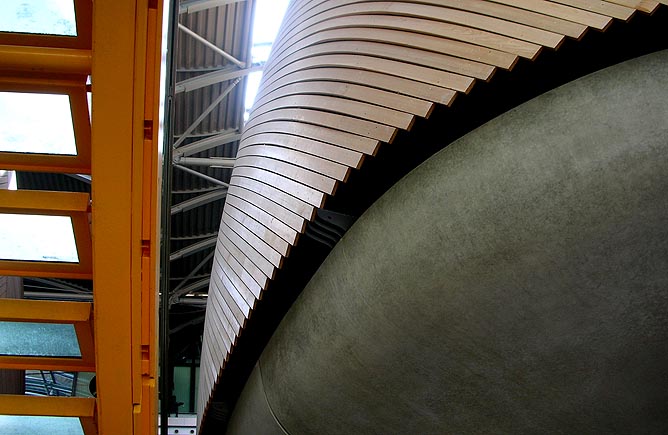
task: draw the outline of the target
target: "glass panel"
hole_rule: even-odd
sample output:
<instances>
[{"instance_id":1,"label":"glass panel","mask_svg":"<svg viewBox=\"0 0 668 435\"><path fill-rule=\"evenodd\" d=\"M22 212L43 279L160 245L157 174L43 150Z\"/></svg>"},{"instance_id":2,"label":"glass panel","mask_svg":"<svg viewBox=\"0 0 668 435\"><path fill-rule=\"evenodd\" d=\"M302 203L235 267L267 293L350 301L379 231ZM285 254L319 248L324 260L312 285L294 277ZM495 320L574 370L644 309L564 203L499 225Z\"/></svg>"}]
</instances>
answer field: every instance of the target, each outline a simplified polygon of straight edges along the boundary
<instances>
[{"instance_id":1,"label":"glass panel","mask_svg":"<svg viewBox=\"0 0 668 435\"><path fill-rule=\"evenodd\" d=\"M79 263L71 216L58 216L15 214L0 214L0 259L9 260L55 262Z\"/></svg>"},{"instance_id":2,"label":"glass panel","mask_svg":"<svg viewBox=\"0 0 668 435\"><path fill-rule=\"evenodd\" d=\"M88 110L89 118L89 122L93 121L92 120L92 94L91 92L87 92Z\"/></svg>"},{"instance_id":3,"label":"glass panel","mask_svg":"<svg viewBox=\"0 0 668 435\"><path fill-rule=\"evenodd\" d=\"M0 151L11 152L48 154L76 155L77 153L69 96L61 94L40 94L34 93L0 92Z\"/></svg>"},{"instance_id":4,"label":"glass panel","mask_svg":"<svg viewBox=\"0 0 668 435\"><path fill-rule=\"evenodd\" d=\"M0 355L46 357L66 357L81 358L78 341L73 324L60 324L17 322L0 322Z\"/></svg>"},{"instance_id":5,"label":"glass panel","mask_svg":"<svg viewBox=\"0 0 668 435\"><path fill-rule=\"evenodd\" d=\"M0 170L0 189L16 190L17 186L16 179L16 175L15 171L7 170Z\"/></svg>"},{"instance_id":6,"label":"glass panel","mask_svg":"<svg viewBox=\"0 0 668 435\"><path fill-rule=\"evenodd\" d=\"M45 434L54 435L84 435L79 419L75 417L43 417L21 416L12 416L0 415L0 427L3 435L41 435Z\"/></svg>"},{"instance_id":7,"label":"glass panel","mask_svg":"<svg viewBox=\"0 0 668 435\"><path fill-rule=\"evenodd\" d=\"M0 31L11 32L73 36L77 36L75 10L73 0L1 0L0 5Z\"/></svg>"},{"instance_id":8,"label":"glass panel","mask_svg":"<svg viewBox=\"0 0 668 435\"><path fill-rule=\"evenodd\" d=\"M256 0L255 11L252 33L252 45L251 49L252 63L263 63L267 61L274 41L278 32L290 0ZM249 75L246 86L245 101L244 123L248 118L250 109L255 99L262 76L262 72L256 72Z\"/></svg>"},{"instance_id":9,"label":"glass panel","mask_svg":"<svg viewBox=\"0 0 668 435\"><path fill-rule=\"evenodd\" d=\"M72 372L37 370L26 370L24 378L25 383L24 388L26 395L47 396L76 397L93 397L90 391L90 383L95 374L86 372Z\"/></svg>"}]
</instances>

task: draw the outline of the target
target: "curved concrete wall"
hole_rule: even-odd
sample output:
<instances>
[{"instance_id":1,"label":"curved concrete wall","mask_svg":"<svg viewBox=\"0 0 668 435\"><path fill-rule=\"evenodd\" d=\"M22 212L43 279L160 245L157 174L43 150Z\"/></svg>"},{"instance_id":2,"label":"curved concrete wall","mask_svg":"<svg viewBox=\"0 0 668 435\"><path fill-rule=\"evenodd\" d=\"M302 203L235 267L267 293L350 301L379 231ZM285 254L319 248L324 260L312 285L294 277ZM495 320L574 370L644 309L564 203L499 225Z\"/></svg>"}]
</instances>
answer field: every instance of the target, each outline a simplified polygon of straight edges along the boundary
<instances>
[{"instance_id":1,"label":"curved concrete wall","mask_svg":"<svg viewBox=\"0 0 668 435\"><path fill-rule=\"evenodd\" d=\"M319 207L371 156L438 108L451 105L457 95L467 95L479 82L494 81L495 72L513 70L518 63L536 59L541 51L558 49L567 39L581 40L586 32L606 31L617 21L628 21L635 14L657 12L658 1L502 1L414 0L386 1L334 0L293 0L264 71L262 86L243 132L226 199L213 265L203 343L198 414L203 417L223 370L265 291L269 289L283 263Z\"/></svg>"},{"instance_id":2,"label":"curved concrete wall","mask_svg":"<svg viewBox=\"0 0 668 435\"><path fill-rule=\"evenodd\" d=\"M280 325L263 354L233 414L227 434L314 434L635 433L666 433L668 421L668 269L668 51L662 51L597 72L541 96L497 118L442 150L392 188L360 218L330 255Z\"/></svg>"}]
</instances>

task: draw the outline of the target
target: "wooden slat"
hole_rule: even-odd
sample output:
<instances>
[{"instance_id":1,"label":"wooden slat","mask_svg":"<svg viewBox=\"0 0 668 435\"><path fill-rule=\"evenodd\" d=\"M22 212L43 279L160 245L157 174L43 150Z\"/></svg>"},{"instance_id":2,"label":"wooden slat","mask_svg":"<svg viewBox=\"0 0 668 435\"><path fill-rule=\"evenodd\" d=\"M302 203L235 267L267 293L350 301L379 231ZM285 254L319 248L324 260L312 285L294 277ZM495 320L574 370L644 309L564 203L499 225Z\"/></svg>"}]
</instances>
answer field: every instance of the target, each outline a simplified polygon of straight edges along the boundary
<instances>
[{"instance_id":1,"label":"wooden slat","mask_svg":"<svg viewBox=\"0 0 668 435\"><path fill-rule=\"evenodd\" d=\"M288 54L284 57L278 56L275 64L277 68L303 58L312 56L316 54L363 54L396 60L435 68L465 76L488 80L494 72L494 66L444 54L440 50L428 51L423 49L424 44L431 38L427 36L412 34L386 29L347 28L322 31L301 41L305 48ZM412 40L416 47L412 47L408 42ZM271 71L267 71L270 78Z\"/></svg>"},{"instance_id":2,"label":"wooden slat","mask_svg":"<svg viewBox=\"0 0 668 435\"><path fill-rule=\"evenodd\" d=\"M207 347L206 345L203 350L204 355L208 363L202 365L202 369L200 372L200 376L204 376L211 388L215 385L216 376L218 371L217 366L213 361L211 346L211 339L209 338L210 330L205 333Z\"/></svg>"},{"instance_id":3,"label":"wooden slat","mask_svg":"<svg viewBox=\"0 0 668 435\"><path fill-rule=\"evenodd\" d=\"M220 325L221 319L216 316L211 316L216 318L212 318L207 326L208 339L208 343L210 350L212 353L212 361L214 368L220 367L225 357L226 352L220 343L225 343L226 338L223 338L224 334L222 333L222 329Z\"/></svg>"},{"instance_id":4,"label":"wooden slat","mask_svg":"<svg viewBox=\"0 0 668 435\"><path fill-rule=\"evenodd\" d=\"M224 213L221 228L225 228L225 234L231 243L236 246L241 253L245 257L253 263L267 278L272 279L274 278L275 266L268 260L249 243L244 240L232 227L228 224L229 220ZM242 261L235 255L242 265L246 266L246 262Z\"/></svg>"},{"instance_id":5,"label":"wooden slat","mask_svg":"<svg viewBox=\"0 0 668 435\"><path fill-rule=\"evenodd\" d=\"M405 2L378 2L354 3L358 0L341 0L336 3L344 6L332 8L330 4L313 8L307 13L313 18L306 19L286 33L284 37L289 37L308 27L320 22L345 15L366 14L374 14L412 16L446 22L500 34L513 38L552 48L558 47L563 40L563 35L491 17L445 7ZM278 51L281 46L280 41L276 46Z\"/></svg>"},{"instance_id":6,"label":"wooden slat","mask_svg":"<svg viewBox=\"0 0 668 435\"><path fill-rule=\"evenodd\" d=\"M289 149L263 142L264 143L252 144L246 143L244 147L239 149L237 158L248 156L260 156L282 161L299 166L306 169L313 169L331 179L342 181L346 180L350 171L350 167L334 162L330 160L317 157L315 155Z\"/></svg>"},{"instance_id":7,"label":"wooden slat","mask_svg":"<svg viewBox=\"0 0 668 435\"><path fill-rule=\"evenodd\" d=\"M270 228L259 222L235 207L230 202L230 206L227 209L227 213L270 246L282 256L287 257L289 253L290 244L284 240L271 230Z\"/></svg>"},{"instance_id":8,"label":"wooden slat","mask_svg":"<svg viewBox=\"0 0 668 435\"><path fill-rule=\"evenodd\" d=\"M275 202L250 190L240 187L231 184L228 190L228 201L243 211L254 216L259 220L264 218L258 218L254 213L264 213L271 218L266 218L284 225L286 229L284 230L279 229L277 233L292 245L296 244L297 235L305 230L305 219Z\"/></svg>"},{"instance_id":9,"label":"wooden slat","mask_svg":"<svg viewBox=\"0 0 668 435\"><path fill-rule=\"evenodd\" d=\"M287 256L289 245L283 240L263 225L252 219L234 207L226 207L224 219L227 224L234 230L258 252L277 268L281 268L283 258ZM285 254L277 250L274 244L279 245L278 249L285 250Z\"/></svg>"},{"instance_id":10,"label":"wooden slat","mask_svg":"<svg viewBox=\"0 0 668 435\"><path fill-rule=\"evenodd\" d=\"M220 294L226 303L228 307L236 321L241 327L242 330L245 326L246 318L241 309L237 304L230 294L231 290L226 288L223 282L216 275L212 275L212 278L220 290Z\"/></svg>"},{"instance_id":11,"label":"wooden slat","mask_svg":"<svg viewBox=\"0 0 668 435\"><path fill-rule=\"evenodd\" d=\"M238 247L223 233L219 238L220 242L226 249L247 272L251 275L258 285L263 282L266 287L269 278L262 271L259 267L254 264L242 250L245 246ZM221 225L221 228L224 228L226 232L231 231L227 229Z\"/></svg>"},{"instance_id":12,"label":"wooden slat","mask_svg":"<svg viewBox=\"0 0 668 435\"><path fill-rule=\"evenodd\" d=\"M659 1L649 0L607 0L606 2L620 5L635 9L642 12L653 13L659 5Z\"/></svg>"},{"instance_id":13,"label":"wooden slat","mask_svg":"<svg viewBox=\"0 0 668 435\"><path fill-rule=\"evenodd\" d=\"M220 281L214 281L215 289L213 296L214 309L218 311L218 315L222 320L226 333L231 344L232 349L236 343L237 338L241 331L243 323L240 323L237 318L233 313L228 304L223 296L223 293L228 291L220 283Z\"/></svg>"},{"instance_id":14,"label":"wooden slat","mask_svg":"<svg viewBox=\"0 0 668 435\"><path fill-rule=\"evenodd\" d=\"M458 56L471 61L481 61L475 57L483 55L486 64L509 68L513 64L507 62L513 57L505 54L506 60L499 63L502 52L486 52L479 47L469 44L471 38L466 36L465 43L443 38L443 34L456 33L448 24L422 18L407 18L415 22L409 28L406 17L401 21L392 21L393 17L377 15L362 15L339 17L310 27L291 38L292 44L286 44L285 48L298 44L300 52L311 45L330 41L378 41L399 46L403 51L408 47L423 50L430 50L441 54ZM524 10L488 2L476 1L463 2L451 1L453 7L469 5L482 5L481 9L501 9L507 17L513 17L515 22L551 31L557 34L580 38L586 30L586 26L557 18ZM488 78L483 71L467 69L467 63L460 66L454 64L458 69L446 69L451 71L484 79ZM295 53L291 48L287 50L278 50L273 59L272 65L277 65L289 53ZM381 22L390 23L388 27L380 27ZM415 33L415 29L432 34ZM355 22L365 27L355 27ZM375 27L369 28L369 23L373 23ZM391 28L392 23L400 29ZM496 37L498 43L502 38Z\"/></svg>"},{"instance_id":15,"label":"wooden slat","mask_svg":"<svg viewBox=\"0 0 668 435\"><path fill-rule=\"evenodd\" d=\"M221 280L225 283L224 274L233 285L240 297L244 301L238 301L239 298L233 294L233 296L239 307L242 307L245 316L248 317L250 312L255 308L256 299L255 296L246 285L241 282L238 278L231 270L224 260L216 258L212 268L212 273L216 273Z\"/></svg>"},{"instance_id":16,"label":"wooden slat","mask_svg":"<svg viewBox=\"0 0 668 435\"><path fill-rule=\"evenodd\" d=\"M236 166L233 175L254 179L258 181L265 182L278 189L306 203L319 208L324 204L325 194L322 192L293 180L288 177L256 167L242 166Z\"/></svg>"},{"instance_id":17,"label":"wooden slat","mask_svg":"<svg viewBox=\"0 0 668 435\"><path fill-rule=\"evenodd\" d=\"M311 66L317 64L321 66L343 66L369 70L413 79L422 82L466 93L470 91L475 78L474 74L467 75L451 72L452 69L463 70L452 66L458 62L453 58L448 59L444 55L371 42L358 41L353 44L341 42L326 42L292 54L283 59L274 71L268 71L264 84L269 84L304 64ZM487 79L493 71L493 67L485 66L475 74ZM420 60L425 58L425 64Z\"/></svg>"},{"instance_id":18,"label":"wooden slat","mask_svg":"<svg viewBox=\"0 0 668 435\"><path fill-rule=\"evenodd\" d=\"M420 18L383 15L356 15L336 18L322 22L308 28L291 38L284 46L290 46L299 43L301 39L321 31L339 28L348 30L350 28L367 28L371 30L382 28L401 31L401 35L406 39L401 45L407 45L422 48L468 59L507 69L511 68L520 53L503 51L488 47L488 41L492 40L494 46L508 48L508 37L482 31L476 31L462 26ZM277 50L273 57L277 59L281 52ZM419 28L420 34L413 33Z\"/></svg>"},{"instance_id":19,"label":"wooden slat","mask_svg":"<svg viewBox=\"0 0 668 435\"><path fill-rule=\"evenodd\" d=\"M227 272L238 278L253 296L254 302L255 304L262 296L262 289L258 283L256 283L252 276L239 263L227 250L221 243L217 248L219 252L217 259L216 259Z\"/></svg>"},{"instance_id":20,"label":"wooden slat","mask_svg":"<svg viewBox=\"0 0 668 435\"><path fill-rule=\"evenodd\" d=\"M363 154L340 147L316 140L277 132L278 133L262 133L247 137L242 146L244 148L256 145L274 145L274 146L302 152L338 163L345 168L343 174L344 178L351 168L359 168L363 160ZM339 175L333 173L325 175L338 179Z\"/></svg>"},{"instance_id":21,"label":"wooden slat","mask_svg":"<svg viewBox=\"0 0 668 435\"><path fill-rule=\"evenodd\" d=\"M277 188L270 184L264 183L248 177L233 174L230 184L238 186L254 192L266 198L271 198L275 202L305 219L310 220L314 217L315 207Z\"/></svg>"},{"instance_id":22,"label":"wooden slat","mask_svg":"<svg viewBox=\"0 0 668 435\"><path fill-rule=\"evenodd\" d=\"M224 291L224 289L219 289L217 285L212 283L212 287L208 297L207 309L215 313L222 330L225 337L226 348L229 352L234 345L238 333L240 329L238 325L234 324L222 309L220 300L223 296L220 296L220 291ZM211 305L210 309L208 307L209 303Z\"/></svg>"},{"instance_id":23,"label":"wooden slat","mask_svg":"<svg viewBox=\"0 0 668 435\"><path fill-rule=\"evenodd\" d=\"M217 335L221 335L218 341L223 343L223 347L220 348L220 361L222 362L224 358L224 353L230 350L232 346L234 335L230 335L229 332L232 328L227 318L219 314L216 316L211 316L212 318L209 324L209 329L215 329ZM213 301L217 298L220 291L213 283L210 287L209 296L207 300L207 310L211 306L210 310L214 312L219 312L219 309Z\"/></svg>"},{"instance_id":24,"label":"wooden slat","mask_svg":"<svg viewBox=\"0 0 668 435\"><path fill-rule=\"evenodd\" d=\"M289 107L313 109L325 112L334 112L349 117L355 117L368 120L374 122L403 129L409 129L414 120L414 115L361 102L353 102L347 99L329 96L303 94L283 97L278 98L261 106L252 108L251 114L258 115L265 113L278 108L289 108Z\"/></svg>"},{"instance_id":25,"label":"wooden slat","mask_svg":"<svg viewBox=\"0 0 668 435\"><path fill-rule=\"evenodd\" d=\"M281 243L285 243L285 257L289 252L290 246L294 246L298 238L298 233L293 229L264 210L229 193L226 202L227 204L251 218L271 231L272 235L280 239ZM272 246L280 252L284 249L280 246L272 242ZM254 295L259 298L259 293Z\"/></svg>"},{"instance_id":26,"label":"wooden slat","mask_svg":"<svg viewBox=\"0 0 668 435\"><path fill-rule=\"evenodd\" d=\"M328 81L335 81L373 87L399 94L449 106L454 100L456 91L423 83L405 79L401 77L387 75L370 71L347 68L326 68L322 67L296 71L286 74L280 79L272 83L272 87L279 87L291 84L317 80Z\"/></svg>"},{"instance_id":27,"label":"wooden slat","mask_svg":"<svg viewBox=\"0 0 668 435\"><path fill-rule=\"evenodd\" d=\"M219 261L228 267L243 281L246 286L253 294L255 298L259 300L262 295L262 288L253 278L227 249L221 242L217 247Z\"/></svg>"},{"instance_id":28,"label":"wooden slat","mask_svg":"<svg viewBox=\"0 0 668 435\"><path fill-rule=\"evenodd\" d=\"M282 265L283 256L274 249L262 239L254 234L254 233L237 221L228 213L224 212L222 221L237 234L242 239L247 243L261 256L264 261L260 261L261 265L256 263L265 273L269 272L268 276L273 273L273 268L280 268ZM255 262L254 258L250 258Z\"/></svg>"},{"instance_id":29,"label":"wooden slat","mask_svg":"<svg viewBox=\"0 0 668 435\"><path fill-rule=\"evenodd\" d=\"M206 324L203 333L203 343L201 355L200 376L205 380L207 384L213 387L213 383L209 378L211 371L215 369L212 359L210 355L209 344L209 329Z\"/></svg>"},{"instance_id":30,"label":"wooden slat","mask_svg":"<svg viewBox=\"0 0 668 435\"><path fill-rule=\"evenodd\" d=\"M324 127L318 124L310 124L306 122L312 119L316 121L326 118L336 123L333 127L337 127L343 118L338 115L334 117L327 113L323 114L324 116L316 118L315 114L311 115L308 110L298 109L281 109L273 111L269 114L253 118L255 122L247 124L244 138L241 142L242 145L254 135L266 132L289 134L323 142L368 155L375 155L382 140L390 141L394 134L395 129L377 124L372 125L388 129L382 134L375 134L376 138L372 138L359 131L355 133ZM276 120L264 122L264 118L276 118ZM351 125L354 131L356 120L352 120Z\"/></svg>"},{"instance_id":31,"label":"wooden slat","mask_svg":"<svg viewBox=\"0 0 668 435\"><path fill-rule=\"evenodd\" d=\"M432 102L371 87L338 81L311 80L309 81L299 82L282 85L274 82L272 91L264 94L261 98L257 99L254 104L260 107L265 103L282 96L304 94L331 95L346 98L352 100L372 103L372 104L408 113L422 117L428 117L434 106Z\"/></svg>"},{"instance_id":32,"label":"wooden slat","mask_svg":"<svg viewBox=\"0 0 668 435\"><path fill-rule=\"evenodd\" d=\"M540 45L491 32L484 29L475 29L464 25L456 24L445 21L433 21L430 16L411 16L398 14L394 16L381 13L373 13L373 10L359 10L355 13L361 17L362 22L368 22L371 27L377 21L379 26L389 27L434 35L479 46L493 49L503 52L533 59L538 53ZM276 41L272 48L274 55L278 54L287 46L294 46L302 36L308 34L308 29L312 28L317 30L322 23L322 28L327 28L327 22L339 19L347 19L351 24L362 25L360 21L356 21L356 15L346 15L342 17L333 17L327 20L322 20L310 27L302 26L303 35L299 33L295 31ZM408 22L402 26L401 21Z\"/></svg>"},{"instance_id":33,"label":"wooden slat","mask_svg":"<svg viewBox=\"0 0 668 435\"><path fill-rule=\"evenodd\" d=\"M514 6L534 11L561 18L593 27L600 30L604 29L613 21L610 17L583 10L562 5L543 0L491 0L500 3Z\"/></svg>"},{"instance_id":34,"label":"wooden slat","mask_svg":"<svg viewBox=\"0 0 668 435\"><path fill-rule=\"evenodd\" d=\"M249 147L244 147L243 150L250 149L243 152L237 159L237 167L249 166L266 169L285 175L291 179L315 188L327 194L333 193L337 185L337 180L326 173L334 171L339 167L330 167L338 164L322 159L317 160L311 156L299 152L300 156L295 156L298 152L289 150L281 150L276 147L268 146L264 146L265 152L262 152L262 144ZM281 160L277 160L272 154L272 150L284 151ZM344 179L347 174L347 169L342 169L339 174L341 179ZM309 162L314 166L307 166Z\"/></svg>"},{"instance_id":35,"label":"wooden slat","mask_svg":"<svg viewBox=\"0 0 668 435\"><path fill-rule=\"evenodd\" d=\"M631 18L635 11L634 8L627 7L604 1L596 0L550 0L553 2L575 7L626 21Z\"/></svg>"},{"instance_id":36,"label":"wooden slat","mask_svg":"<svg viewBox=\"0 0 668 435\"><path fill-rule=\"evenodd\" d=\"M297 60L278 70L276 74L267 77L264 86L270 86L273 82L294 71L319 67L342 67L370 71L417 81L422 83L447 89L468 92L473 85L475 79L455 74L411 64L405 63L395 60L362 55L340 54L323 54L323 55ZM379 137L384 143L389 141Z\"/></svg>"},{"instance_id":37,"label":"wooden slat","mask_svg":"<svg viewBox=\"0 0 668 435\"><path fill-rule=\"evenodd\" d=\"M562 19L544 15L528 10L524 10L495 4L488 1L474 0L461 1L455 0L440 0L428 2L434 5L442 5L503 19L517 23L522 24L575 38L580 38L586 30L586 26Z\"/></svg>"},{"instance_id":38,"label":"wooden slat","mask_svg":"<svg viewBox=\"0 0 668 435\"><path fill-rule=\"evenodd\" d=\"M240 290L234 285L226 274L222 273L214 276L214 280L216 280L224 286L227 291L228 295L232 298L236 306L242 313L244 318L244 323L250 316L252 311L251 307L242 295Z\"/></svg>"}]
</instances>

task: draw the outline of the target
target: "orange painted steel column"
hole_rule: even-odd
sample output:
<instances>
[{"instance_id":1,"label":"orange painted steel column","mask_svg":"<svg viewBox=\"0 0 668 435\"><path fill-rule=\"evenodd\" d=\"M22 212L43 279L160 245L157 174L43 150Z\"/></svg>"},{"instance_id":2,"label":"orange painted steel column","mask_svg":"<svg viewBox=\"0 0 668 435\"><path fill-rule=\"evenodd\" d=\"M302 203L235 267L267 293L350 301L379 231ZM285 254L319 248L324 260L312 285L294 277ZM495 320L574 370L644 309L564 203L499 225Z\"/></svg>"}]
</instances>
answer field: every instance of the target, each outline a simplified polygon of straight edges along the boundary
<instances>
[{"instance_id":1,"label":"orange painted steel column","mask_svg":"<svg viewBox=\"0 0 668 435\"><path fill-rule=\"evenodd\" d=\"M159 217L156 212L159 193L160 142L159 107L162 35L162 2L125 1L95 2L93 13L93 123L92 140L93 216L93 265L98 405L98 426L100 434L156 434L156 408L157 350L156 311L159 241Z\"/></svg>"}]
</instances>

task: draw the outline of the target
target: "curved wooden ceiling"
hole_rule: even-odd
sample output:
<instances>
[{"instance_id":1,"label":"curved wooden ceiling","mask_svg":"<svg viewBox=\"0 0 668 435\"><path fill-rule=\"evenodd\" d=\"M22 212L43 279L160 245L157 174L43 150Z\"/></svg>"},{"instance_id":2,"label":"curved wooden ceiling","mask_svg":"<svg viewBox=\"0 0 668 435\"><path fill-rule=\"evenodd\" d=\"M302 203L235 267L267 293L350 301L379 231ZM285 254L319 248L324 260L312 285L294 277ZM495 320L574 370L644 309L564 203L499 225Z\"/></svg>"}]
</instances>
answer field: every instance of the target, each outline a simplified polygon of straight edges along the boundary
<instances>
[{"instance_id":1,"label":"curved wooden ceiling","mask_svg":"<svg viewBox=\"0 0 668 435\"><path fill-rule=\"evenodd\" d=\"M366 156L374 156L382 144L392 143L399 130L410 130L417 117L428 118L436 105L452 105L458 95L469 93L478 81L492 81L496 70L512 70L519 58L535 59L543 49L557 49L566 38L581 39L587 31L605 31L614 20L628 20L636 13L653 13L665 0L553 0L419 0L411 1L293 0L264 73L262 86L242 137L219 232L207 308L201 364L199 418L207 409L220 375L251 314L305 228L329 195L335 195L339 184L346 181L352 169L360 169Z\"/></svg>"}]
</instances>

